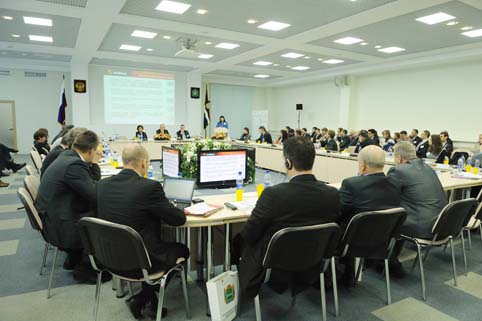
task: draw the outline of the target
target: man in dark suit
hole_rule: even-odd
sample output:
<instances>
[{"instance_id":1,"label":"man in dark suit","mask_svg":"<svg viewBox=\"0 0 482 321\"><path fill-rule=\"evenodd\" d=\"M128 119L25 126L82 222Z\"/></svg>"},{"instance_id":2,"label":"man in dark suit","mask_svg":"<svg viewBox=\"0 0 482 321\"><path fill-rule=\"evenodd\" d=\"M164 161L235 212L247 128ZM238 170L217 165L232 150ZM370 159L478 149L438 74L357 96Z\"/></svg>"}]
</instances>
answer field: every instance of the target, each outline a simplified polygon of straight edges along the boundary
<instances>
[{"instance_id":1,"label":"man in dark suit","mask_svg":"<svg viewBox=\"0 0 482 321\"><path fill-rule=\"evenodd\" d=\"M359 153L363 148L373 143L373 141L369 139L368 131L364 130L361 130L358 136L358 143L356 144L355 153Z\"/></svg>"},{"instance_id":2,"label":"man in dark suit","mask_svg":"<svg viewBox=\"0 0 482 321\"><path fill-rule=\"evenodd\" d=\"M269 144L273 144L272 137L270 133L266 131L265 127L264 126L260 126L259 128L260 136L257 141L257 142L262 144L265 143Z\"/></svg>"},{"instance_id":3,"label":"man in dark suit","mask_svg":"<svg viewBox=\"0 0 482 321\"><path fill-rule=\"evenodd\" d=\"M294 226L306 226L334 222L339 218L340 204L337 190L318 181L312 172L315 155L315 150L313 144L307 137L295 137L287 140L283 143L283 150L287 174L291 178L289 182L266 188L262 194L241 232L235 239L233 245L233 257L235 261L241 257L239 265L241 292L248 298L255 297L258 293L264 277L262 263L269 241L274 234L281 229ZM294 286L297 292L305 286L314 282L319 275L320 271L318 266L301 273L287 276L279 271L273 271L269 286L282 293L288 286Z\"/></svg>"},{"instance_id":4,"label":"man in dark suit","mask_svg":"<svg viewBox=\"0 0 482 321\"><path fill-rule=\"evenodd\" d=\"M339 135L339 147L340 151L342 151L349 147L351 143L351 140L346 129L342 129L342 130Z\"/></svg>"},{"instance_id":5,"label":"man in dark suit","mask_svg":"<svg viewBox=\"0 0 482 321\"><path fill-rule=\"evenodd\" d=\"M74 142L72 150L63 152L57 159L45 172L40 184L37 198L35 204L41 217L49 242L68 253L68 257L64 264L65 269L74 269L74 279L83 282L95 282L95 275L82 251L83 247L78 229L78 222L82 217L95 215L96 201L96 185L101 176L98 164L101 154L97 149L99 142L98 136L93 131L87 130L79 135Z\"/></svg>"},{"instance_id":6,"label":"man in dark suit","mask_svg":"<svg viewBox=\"0 0 482 321\"><path fill-rule=\"evenodd\" d=\"M443 145L443 149L447 152L447 155L450 159L453 152L453 142L449 137L449 135L447 131L443 131L440 133L440 137Z\"/></svg>"},{"instance_id":7,"label":"man in dark suit","mask_svg":"<svg viewBox=\"0 0 482 321\"><path fill-rule=\"evenodd\" d=\"M176 139L178 140L182 140L191 139L191 137L189 133L190 132L186 130L184 125L181 125L180 128L180 130L176 132Z\"/></svg>"},{"instance_id":8,"label":"man in dark suit","mask_svg":"<svg viewBox=\"0 0 482 321\"><path fill-rule=\"evenodd\" d=\"M186 220L184 212L177 208L166 199L161 183L145 178L149 167L149 156L147 151L142 145L134 144L125 146L122 155L124 168L118 175L107 178L98 183L97 190L97 206L99 218L116 223L130 226L138 232L143 240L151 260L152 271L168 270L175 265L178 258L188 259L189 255L189 249L184 244L161 241L160 230L161 221L172 226L182 226ZM128 303L134 317L139 318L143 307L150 301L154 312L157 305L157 301L155 293L155 287L143 283L143 290Z\"/></svg>"},{"instance_id":9,"label":"man in dark suit","mask_svg":"<svg viewBox=\"0 0 482 321\"><path fill-rule=\"evenodd\" d=\"M429 148L429 143L430 133L428 130L424 130L421 135L421 139L422 139L418 145L414 145L416 146L416 154L418 158L426 158L427 153Z\"/></svg>"},{"instance_id":10,"label":"man in dark suit","mask_svg":"<svg viewBox=\"0 0 482 321\"><path fill-rule=\"evenodd\" d=\"M325 127L321 129L321 136L320 143L320 147L326 147L327 144L329 139L328 131L329 130Z\"/></svg>"},{"instance_id":11,"label":"man in dark suit","mask_svg":"<svg viewBox=\"0 0 482 321\"><path fill-rule=\"evenodd\" d=\"M349 222L355 215L363 212L381 210L400 207L400 197L398 188L388 178L384 173L385 159L385 152L378 146L372 145L364 148L358 156L359 176L352 177L343 180L342 185L339 191L341 206L341 216L338 222L343 230L347 227ZM345 258L345 269L342 279L342 283L349 286L354 284L354 258ZM391 273L396 275L396 270L389 269Z\"/></svg>"},{"instance_id":12,"label":"man in dark suit","mask_svg":"<svg viewBox=\"0 0 482 321\"><path fill-rule=\"evenodd\" d=\"M416 148L422 141L422 138L418 136L419 132L418 129L412 129L410 137L413 144Z\"/></svg>"},{"instance_id":13,"label":"man in dark suit","mask_svg":"<svg viewBox=\"0 0 482 321\"><path fill-rule=\"evenodd\" d=\"M439 214L447 203L445 193L436 172L421 159L417 158L415 148L411 142L399 142L394 147L394 160L397 165L391 168L388 173L388 177L398 189L400 191L401 201L400 205L406 210L407 218L402 227L401 234L419 238L432 238L432 228ZM403 242L398 241L393 252L393 260L392 264L397 264L401 267L397 257L402 248Z\"/></svg>"},{"instance_id":14,"label":"man in dark suit","mask_svg":"<svg viewBox=\"0 0 482 321\"><path fill-rule=\"evenodd\" d=\"M327 151L333 151L337 152L339 150L337 141L336 141L335 137L335 133L333 130L329 130L327 136L328 134L328 139L326 143L325 147Z\"/></svg>"}]
</instances>

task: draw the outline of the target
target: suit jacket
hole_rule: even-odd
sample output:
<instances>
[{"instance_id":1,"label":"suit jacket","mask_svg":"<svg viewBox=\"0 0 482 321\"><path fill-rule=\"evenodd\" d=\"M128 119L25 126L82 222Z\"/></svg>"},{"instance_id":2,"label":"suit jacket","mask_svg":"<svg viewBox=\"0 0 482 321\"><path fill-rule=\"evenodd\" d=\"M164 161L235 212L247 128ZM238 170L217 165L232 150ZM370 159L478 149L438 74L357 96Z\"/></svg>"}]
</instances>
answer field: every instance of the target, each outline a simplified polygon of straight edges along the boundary
<instances>
[{"instance_id":1,"label":"suit jacket","mask_svg":"<svg viewBox=\"0 0 482 321\"><path fill-rule=\"evenodd\" d=\"M338 145L335 139L329 139L326 144L326 150L331 151L338 151Z\"/></svg>"},{"instance_id":2,"label":"suit jacket","mask_svg":"<svg viewBox=\"0 0 482 321\"><path fill-rule=\"evenodd\" d=\"M73 150L69 150L60 154L56 161L51 164L44 174L40 184L38 194L35 205L44 223L45 231L50 242L61 249L78 249L83 247L78 229L78 222L83 216L95 216L96 198L96 185L101 176L99 166L95 164L90 165L82 160L77 152Z\"/></svg>"},{"instance_id":3,"label":"suit jacket","mask_svg":"<svg viewBox=\"0 0 482 321\"><path fill-rule=\"evenodd\" d=\"M44 155L47 156L50 150L50 147L48 143L47 142L43 143L39 142L34 142L34 146L40 155Z\"/></svg>"},{"instance_id":4,"label":"suit jacket","mask_svg":"<svg viewBox=\"0 0 482 321\"><path fill-rule=\"evenodd\" d=\"M325 137L323 137L320 141L320 147L326 147L328 143L328 141L329 139Z\"/></svg>"},{"instance_id":5,"label":"suit jacket","mask_svg":"<svg viewBox=\"0 0 482 321\"><path fill-rule=\"evenodd\" d=\"M178 140L182 140L184 139L180 130L176 132L176 139ZM184 131L184 135L186 139L190 139L191 137L189 133L189 131L185 130Z\"/></svg>"},{"instance_id":6,"label":"suit jacket","mask_svg":"<svg viewBox=\"0 0 482 321\"><path fill-rule=\"evenodd\" d=\"M418 158L426 158L427 153L429 148L429 142L427 139L426 141L422 141L417 145L416 146L416 154Z\"/></svg>"},{"instance_id":7,"label":"suit jacket","mask_svg":"<svg viewBox=\"0 0 482 321\"><path fill-rule=\"evenodd\" d=\"M357 144L354 152L357 153L358 153L365 147L369 145L373 145L374 143L374 141L369 139L370 138L366 138L363 142L358 142Z\"/></svg>"},{"instance_id":8,"label":"suit jacket","mask_svg":"<svg viewBox=\"0 0 482 321\"><path fill-rule=\"evenodd\" d=\"M401 198L401 207L405 208L407 214L407 218L403 226L402 232L415 237L432 238L431 230L436 219L440 212L447 203L445 193L436 172L421 159L414 159L405 164L395 166L391 168L388 173L388 177L399 190Z\"/></svg>"},{"instance_id":9,"label":"suit jacket","mask_svg":"<svg viewBox=\"0 0 482 321\"><path fill-rule=\"evenodd\" d=\"M249 134L245 134L243 133L240 138L239 140L243 141L247 141L251 139L251 135Z\"/></svg>"},{"instance_id":10,"label":"suit jacket","mask_svg":"<svg viewBox=\"0 0 482 321\"><path fill-rule=\"evenodd\" d=\"M143 131L142 134L142 140L148 140L148 138L146 132ZM137 138L139 134L138 130L137 132L136 130L134 137L135 137Z\"/></svg>"},{"instance_id":11,"label":"suit jacket","mask_svg":"<svg viewBox=\"0 0 482 321\"><path fill-rule=\"evenodd\" d=\"M350 220L357 214L368 211L372 211L383 210L398 207L400 206L400 195L398 187L382 172L361 176L356 176L343 180L342 185L339 191L341 206L341 216L339 222L341 227L345 229Z\"/></svg>"},{"instance_id":12,"label":"suit jacket","mask_svg":"<svg viewBox=\"0 0 482 321\"><path fill-rule=\"evenodd\" d=\"M412 141L412 142L416 148L422 141L422 138L418 136L417 136L413 138Z\"/></svg>"},{"instance_id":13,"label":"suit jacket","mask_svg":"<svg viewBox=\"0 0 482 321\"><path fill-rule=\"evenodd\" d=\"M334 188L317 181L314 175L300 175L292 178L289 182L273 186L265 189L257 203L250 217L244 226L241 235L245 244L240 265L240 283L245 295L253 298L258 292L264 277L262 262L269 242L274 233L286 227L299 226L306 226L334 222L339 218L340 208L338 191ZM280 291L287 288L290 278L285 275L278 280L273 273L270 284L275 285ZM320 272L319 267L315 267L301 276L305 283L309 283L317 278ZM301 286L301 280L296 280L295 285Z\"/></svg>"},{"instance_id":14,"label":"suit jacket","mask_svg":"<svg viewBox=\"0 0 482 321\"><path fill-rule=\"evenodd\" d=\"M315 143L321 140L322 138L322 134L320 133L321 134L316 134L312 135L312 139L313 143Z\"/></svg>"},{"instance_id":15,"label":"suit jacket","mask_svg":"<svg viewBox=\"0 0 482 321\"><path fill-rule=\"evenodd\" d=\"M449 137L446 142L443 146L443 149L446 150L447 154L448 157L450 158L453 152L453 142Z\"/></svg>"},{"instance_id":16,"label":"suit jacket","mask_svg":"<svg viewBox=\"0 0 482 321\"><path fill-rule=\"evenodd\" d=\"M342 151L350 146L351 141L349 136L347 135L343 136L345 137L340 137L340 142L339 147L340 151Z\"/></svg>"},{"instance_id":17,"label":"suit jacket","mask_svg":"<svg viewBox=\"0 0 482 321\"><path fill-rule=\"evenodd\" d=\"M264 143L273 144L272 137L270 133L268 132L263 133L265 134L261 134L257 141L261 142L259 143Z\"/></svg>"},{"instance_id":18,"label":"suit jacket","mask_svg":"<svg viewBox=\"0 0 482 321\"><path fill-rule=\"evenodd\" d=\"M97 208L99 218L116 223L130 226L138 232L142 238L144 242L150 257L163 267L170 267L174 266L177 258L168 251L169 243L162 242L160 236L160 226L162 221L172 226L179 226L184 224L186 220L185 214L179 209L173 206L166 198L162 187L159 182L141 177L134 171L129 169L125 169L117 175L104 179L98 183L97 190Z\"/></svg>"},{"instance_id":19,"label":"suit jacket","mask_svg":"<svg viewBox=\"0 0 482 321\"><path fill-rule=\"evenodd\" d=\"M57 145L59 146L54 147L48 154L44 160L42 164L41 173L41 178L42 178L44 173L51 164L57 159L59 155L65 151L67 151L61 145Z\"/></svg>"}]
</instances>

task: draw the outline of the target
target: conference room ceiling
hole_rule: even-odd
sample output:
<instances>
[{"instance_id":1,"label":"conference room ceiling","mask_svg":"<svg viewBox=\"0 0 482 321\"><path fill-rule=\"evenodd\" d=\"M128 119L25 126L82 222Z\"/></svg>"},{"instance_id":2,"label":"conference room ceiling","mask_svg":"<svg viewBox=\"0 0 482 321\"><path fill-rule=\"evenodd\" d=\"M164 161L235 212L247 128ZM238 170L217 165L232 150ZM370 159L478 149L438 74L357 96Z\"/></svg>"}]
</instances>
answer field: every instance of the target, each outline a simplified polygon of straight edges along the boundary
<instances>
[{"instance_id":1,"label":"conference room ceiling","mask_svg":"<svg viewBox=\"0 0 482 321\"><path fill-rule=\"evenodd\" d=\"M96 64L170 71L201 73L206 81L233 79L232 83L259 85L273 86L345 75L358 74L447 62L455 62L481 56L482 50L482 9L482 0L243 0L177 0L177 9L186 9L182 15L155 9L170 3L154 0L0 0L0 66L19 65L23 62L45 69L62 66L68 71L70 64ZM195 48L189 55L174 56L183 47L180 38L197 41ZM31 25L24 22L24 17L51 19L52 26ZM428 24L416 20L434 14L443 22ZM29 34L53 38L51 43L29 40ZM153 33L150 39L131 36L135 30ZM279 31L263 29L271 21L268 27L278 27ZM296 53L289 58L280 56L288 53ZM137 51L119 49L124 45Z\"/></svg>"}]
</instances>

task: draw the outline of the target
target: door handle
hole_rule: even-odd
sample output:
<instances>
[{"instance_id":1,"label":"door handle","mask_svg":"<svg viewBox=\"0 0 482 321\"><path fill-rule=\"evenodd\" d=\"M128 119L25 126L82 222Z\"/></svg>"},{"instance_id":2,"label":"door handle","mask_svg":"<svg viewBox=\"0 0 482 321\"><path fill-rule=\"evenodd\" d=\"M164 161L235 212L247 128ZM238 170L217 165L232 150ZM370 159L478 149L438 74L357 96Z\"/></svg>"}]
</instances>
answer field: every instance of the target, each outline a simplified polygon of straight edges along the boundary
<instances>
[{"instance_id":1,"label":"door handle","mask_svg":"<svg viewBox=\"0 0 482 321\"><path fill-rule=\"evenodd\" d=\"M13 131L14 129L15 128L10 128L7 130Z\"/></svg>"}]
</instances>

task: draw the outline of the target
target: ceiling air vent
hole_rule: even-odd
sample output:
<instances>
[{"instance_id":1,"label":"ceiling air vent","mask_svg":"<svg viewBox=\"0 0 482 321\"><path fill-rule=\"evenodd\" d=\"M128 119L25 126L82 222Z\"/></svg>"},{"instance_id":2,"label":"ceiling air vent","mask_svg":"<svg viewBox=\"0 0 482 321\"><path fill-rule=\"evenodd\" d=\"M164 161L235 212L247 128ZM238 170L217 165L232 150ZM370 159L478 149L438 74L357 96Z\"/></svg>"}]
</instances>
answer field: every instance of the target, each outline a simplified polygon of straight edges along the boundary
<instances>
[{"instance_id":1,"label":"ceiling air vent","mask_svg":"<svg viewBox=\"0 0 482 321\"><path fill-rule=\"evenodd\" d=\"M26 77L35 78L46 78L47 76L47 74L42 72L24 72L24 76Z\"/></svg>"},{"instance_id":2,"label":"ceiling air vent","mask_svg":"<svg viewBox=\"0 0 482 321\"><path fill-rule=\"evenodd\" d=\"M10 71L8 70L1 70L0 68L0 76L10 76Z\"/></svg>"}]
</instances>

